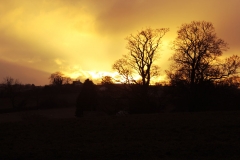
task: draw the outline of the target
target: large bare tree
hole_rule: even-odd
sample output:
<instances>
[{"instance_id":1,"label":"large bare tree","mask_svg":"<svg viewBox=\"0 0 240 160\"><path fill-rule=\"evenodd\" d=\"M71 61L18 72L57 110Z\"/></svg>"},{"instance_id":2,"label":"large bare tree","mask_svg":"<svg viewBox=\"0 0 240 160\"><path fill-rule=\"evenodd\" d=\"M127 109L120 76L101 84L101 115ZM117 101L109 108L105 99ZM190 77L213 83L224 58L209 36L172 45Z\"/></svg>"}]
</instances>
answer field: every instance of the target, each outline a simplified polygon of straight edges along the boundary
<instances>
[{"instance_id":1,"label":"large bare tree","mask_svg":"<svg viewBox=\"0 0 240 160\"><path fill-rule=\"evenodd\" d=\"M194 21L188 24L183 24L180 28L177 33L177 37L173 43L173 47L175 54L171 58L173 61L171 71L167 71L167 73L170 78L172 82L179 81L183 81L193 86L197 84L201 83L205 81L213 81L222 79L228 77L237 73L237 70L240 66L240 59L238 56L234 55L229 58L225 59L225 61L221 61L220 58L222 55L223 51L227 51L228 47L227 43L223 40L217 37L215 30L212 23L204 21Z\"/></svg>"},{"instance_id":2,"label":"large bare tree","mask_svg":"<svg viewBox=\"0 0 240 160\"><path fill-rule=\"evenodd\" d=\"M139 31L134 35L132 34L126 38L127 42L127 48L129 52L127 54L123 55L123 57L115 62L113 66L113 69L117 71L125 83L134 83L139 84L146 87L145 88L149 86L152 77L158 75L159 71L159 67L153 63L155 62L155 61L158 57L159 51L159 47L161 43L161 40L163 37L169 30L168 28L164 28L156 29L146 28L146 29ZM138 76L140 79L135 78Z\"/></svg>"}]
</instances>

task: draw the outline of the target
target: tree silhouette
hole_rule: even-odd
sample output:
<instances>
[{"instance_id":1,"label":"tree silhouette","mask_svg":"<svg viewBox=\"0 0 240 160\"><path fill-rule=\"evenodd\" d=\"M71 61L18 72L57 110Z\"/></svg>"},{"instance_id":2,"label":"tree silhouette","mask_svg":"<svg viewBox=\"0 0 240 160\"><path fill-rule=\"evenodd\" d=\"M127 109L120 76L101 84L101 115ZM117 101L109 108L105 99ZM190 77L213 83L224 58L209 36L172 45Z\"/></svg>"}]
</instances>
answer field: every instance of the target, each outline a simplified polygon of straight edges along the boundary
<instances>
[{"instance_id":1,"label":"tree silhouette","mask_svg":"<svg viewBox=\"0 0 240 160\"><path fill-rule=\"evenodd\" d=\"M103 76L101 80L101 84L104 85L114 84L114 79L110 76Z\"/></svg>"},{"instance_id":2,"label":"tree silhouette","mask_svg":"<svg viewBox=\"0 0 240 160\"><path fill-rule=\"evenodd\" d=\"M73 80L69 77L64 76L64 74L60 72L55 72L54 74L53 72L49 78L50 80L50 84L59 86L65 84L70 84L72 81Z\"/></svg>"},{"instance_id":3,"label":"tree silhouette","mask_svg":"<svg viewBox=\"0 0 240 160\"><path fill-rule=\"evenodd\" d=\"M163 36L170 30L167 28L154 29L148 28L144 30L138 31L136 35L132 34L126 38L127 42L127 48L129 52L120 59L116 61L113 65L113 69L117 71L121 77L118 81L123 82L126 84L138 84L132 88L131 87L132 93L129 94L136 95L133 97L131 96L131 106L138 106L138 108L145 108L149 105L148 96L148 92L150 83L152 77L159 75L159 67L155 63L155 61L158 57L159 53L159 49Z\"/></svg>"},{"instance_id":4,"label":"tree silhouette","mask_svg":"<svg viewBox=\"0 0 240 160\"><path fill-rule=\"evenodd\" d=\"M227 43L223 40L217 37L212 23L203 21L194 21L188 24L183 24L178 31L178 35L173 43L173 47L175 54L170 58L173 62L172 66L170 71L166 71L172 85L182 86L185 90L189 90L188 95L185 95L189 102L191 107L195 107L201 104L204 106L203 101L209 101L207 100L210 96L210 88L212 88L212 85L231 77L237 74L237 70L240 66L240 59L238 56L234 55L224 60L221 60L222 53L228 49Z\"/></svg>"},{"instance_id":5,"label":"tree silhouette","mask_svg":"<svg viewBox=\"0 0 240 160\"><path fill-rule=\"evenodd\" d=\"M81 90L77 99L76 110L76 116L79 117L83 116L83 111L92 111L96 110L97 100L97 90L95 85L91 80L87 79L86 79L82 86Z\"/></svg>"},{"instance_id":6,"label":"tree silhouette","mask_svg":"<svg viewBox=\"0 0 240 160\"><path fill-rule=\"evenodd\" d=\"M173 44L173 49L175 50L175 54L170 59L174 61L171 67L171 71L167 71L167 73L172 82L173 83L177 81L184 81L192 86L201 83L205 81L212 81L222 79L228 77L237 73L237 70L240 66L240 60L238 56L234 55L224 61L220 61L219 57L222 55L222 52L228 49L227 44L224 40L220 39L216 36L215 30L212 23L203 21L194 21L188 24L183 24L178 31L178 35Z\"/></svg>"},{"instance_id":7,"label":"tree silhouette","mask_svg":"<svg viewBox=\"0 0 240 160\"><path fill-rule=\"evenodd\" d=\"M115 62L113 66L113 69L117 71L122 78L124 79L125 83L134 83L139 84L147 88L149 86L152 77L158 75L158 71L159 67L156 65L154 65L154 62L158 56L159 46L163 37L169 30L168 28L155 29L147 28L147 29L140 31L135 35L131 35L126 38L127 42L128 41L126 49L127 48L129 52L120 59ZM135 76L141 76L140 81L139 82Z\"/></svg>"}]
</instances>

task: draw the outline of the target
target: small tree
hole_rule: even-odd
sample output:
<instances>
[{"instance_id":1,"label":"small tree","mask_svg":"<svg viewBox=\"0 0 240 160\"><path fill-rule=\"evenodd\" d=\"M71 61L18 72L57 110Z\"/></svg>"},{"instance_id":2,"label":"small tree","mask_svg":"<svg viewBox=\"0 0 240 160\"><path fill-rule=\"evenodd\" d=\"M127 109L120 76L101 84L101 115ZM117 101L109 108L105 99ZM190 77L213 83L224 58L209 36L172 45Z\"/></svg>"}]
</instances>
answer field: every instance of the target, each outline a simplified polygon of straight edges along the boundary
<instances>
[{"instance_id":1,"label":"small tree","mask_svg":"<svg viewBox=\"0 0 240 160\"><path fill-rule=\"evenodd\" d=\"M70 77L63 77L63 84L71 84L73 81Z\"/></svg>"},{"instance_id":2,"label":"small tree","mask_svg":"<svg viewBox=\"0 0 240 160\"><path fill-rule=\"evenodd\" d=\"M63 83L63 74L60 72L56 72L50 75L52 76L49 77L50 81L50 84L55 85L62 85Z\"/></svg>"},{"instance_id":3,"label":"small tree","mask_svg":"<svg viewBox=\"0 0 240 160\"><path fill-rule=\"evenodd\" d=\"M50 84L60 86L64 84L69 84L73 81L72 80L70 77L64 76L64 74L60 72L56 72L50 75L52 76L49 77L50 81Z\"/></svg>"},{"instance_id":4,"label":"small tree","mask_svg":"<svg viewBox=\"0 0 240 160\"><path fill-rule=\"evenodd\" d=\"M107 85L112 84L114 84L114 79L110 76L105 76L103 77L102 78L101 83L102 85L106 85L107 83Z\"/></svg>"}]
</instances>

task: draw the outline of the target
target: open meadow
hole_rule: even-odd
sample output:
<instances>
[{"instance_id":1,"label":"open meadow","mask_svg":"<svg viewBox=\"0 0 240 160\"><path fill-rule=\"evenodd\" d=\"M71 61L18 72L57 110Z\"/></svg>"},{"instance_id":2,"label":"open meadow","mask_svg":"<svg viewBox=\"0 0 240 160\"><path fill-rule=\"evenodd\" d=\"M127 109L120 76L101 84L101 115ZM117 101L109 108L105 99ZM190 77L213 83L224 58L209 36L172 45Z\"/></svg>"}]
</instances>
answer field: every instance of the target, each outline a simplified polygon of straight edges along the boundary
<instances>
[{"instance_id":1,"label":"open meadow","mask_svg":"<svg viewBox=\"0 0 240 160\"><path fill-rule=\"evenodd\" d=\"M187 113L170 113L148 114L141 114L121 116L99 114L97 113L87 113L83 118L74 118L74 108L66 110L62 109L50 110L39 112L28 111L17 114L16 113L0 114L1 117L7 116L13 118L19 118L15 120L4 121L0 118L0 159L240 159L240 112L209 112Z\"/></svg>"}]
</instances>

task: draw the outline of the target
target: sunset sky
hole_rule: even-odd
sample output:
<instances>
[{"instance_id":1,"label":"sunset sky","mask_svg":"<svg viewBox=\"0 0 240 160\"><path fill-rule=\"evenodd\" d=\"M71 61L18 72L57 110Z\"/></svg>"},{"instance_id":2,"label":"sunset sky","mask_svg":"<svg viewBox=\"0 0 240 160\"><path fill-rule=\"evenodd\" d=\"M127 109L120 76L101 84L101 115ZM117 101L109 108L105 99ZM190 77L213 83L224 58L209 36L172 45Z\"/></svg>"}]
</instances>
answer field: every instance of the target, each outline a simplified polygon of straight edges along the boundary
<instances>
[{"instance_id":1,"label":"sunset sky","mask_svg":"<svg viewBox=\"0 0 240 160\"><path fill-rule=\"evenodd\" d=\"M162 48L160 51L161 56L158 63L161 68L161 74L164 75L164 70L168 69L169 65L168 59L173 53L169 46L176 36L177 29L184 23L189 23L194 20L199 21L205 20L213 23L218 37L223 39L228 43L230 48L224 55L240 54L240 0L179 0L0 0L0 80L8 76L18 79L24 84L28 83L32 84L41 85L49 84L48 78L53 72L60 71L73 78L80 77L82 81L86 78L96 79L104 75L111 75L113 63L123 55L127 53L125 37L147 27L156 28L170 28L170 30L163 38Z\"/></svg>"}]
</instances>

